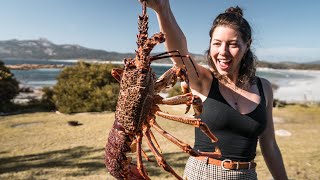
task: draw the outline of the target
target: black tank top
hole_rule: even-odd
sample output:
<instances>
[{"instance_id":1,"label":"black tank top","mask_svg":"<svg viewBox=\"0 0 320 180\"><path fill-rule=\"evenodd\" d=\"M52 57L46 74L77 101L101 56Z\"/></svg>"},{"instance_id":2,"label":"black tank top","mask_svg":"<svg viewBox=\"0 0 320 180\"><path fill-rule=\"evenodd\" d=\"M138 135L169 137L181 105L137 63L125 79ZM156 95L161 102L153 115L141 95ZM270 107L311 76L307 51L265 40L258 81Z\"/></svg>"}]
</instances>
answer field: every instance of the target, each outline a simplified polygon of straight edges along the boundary
<instances>
[{"instance_id":1,"label":"black tank top","mask_svg":"<svg viewBox=\"0 0 320 180\"><path fill-rule=\"evenodd\" d=\"M266 126L267 117L266 106L266 102L260 78L257 78L257 84L260 96L260 103L253 111L247 114L242 114L230 106L221 94L219 90L219 81L214 77L209 94L203 105L203 112L199 117L202 121L206 123L215 136L220 140L214 145L210 140L199 128L195 128L195 140L194 149L206 152L213 152L216 145L220 148L222 155L222 159L229 159L239 161L250 161L254 159L256 154L256 148L259 135L262 133Z\"/></svg>"}]
</instances>

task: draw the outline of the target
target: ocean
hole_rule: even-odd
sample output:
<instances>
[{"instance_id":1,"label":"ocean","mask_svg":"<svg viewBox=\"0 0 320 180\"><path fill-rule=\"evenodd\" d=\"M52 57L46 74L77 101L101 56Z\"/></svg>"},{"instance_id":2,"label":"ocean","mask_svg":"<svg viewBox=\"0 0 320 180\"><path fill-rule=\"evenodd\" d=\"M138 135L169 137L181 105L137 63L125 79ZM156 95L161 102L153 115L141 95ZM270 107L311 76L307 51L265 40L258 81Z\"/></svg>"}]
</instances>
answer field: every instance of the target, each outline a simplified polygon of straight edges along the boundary
<instances>
[{"instance_id":1,"label":"ocean","mask_svg":"<svg viewBox=\"0 0 320 180\"><path fill-rule=\"evenodd\" d=\"M266 79L280 87L274 92L274 97L281 100L292 101L320 101L320 91L316 90L320 88L320 71L294 70L281 70L262 68L257 68L257 74L258 76ZM43 69L21 70L10 70L14 75L21 85L30 87L35 88L40 88L46 86L53 86L57 82L56 78L62 69L54 69ZM67 66L73 65L78 61L74 60L16 60L3 60L6 65L23 64L63 64ZM152 65L153 70L154 70L158 77L162 74L167 70L173 66L171 65Z\"/></svg>"}]
</instances>

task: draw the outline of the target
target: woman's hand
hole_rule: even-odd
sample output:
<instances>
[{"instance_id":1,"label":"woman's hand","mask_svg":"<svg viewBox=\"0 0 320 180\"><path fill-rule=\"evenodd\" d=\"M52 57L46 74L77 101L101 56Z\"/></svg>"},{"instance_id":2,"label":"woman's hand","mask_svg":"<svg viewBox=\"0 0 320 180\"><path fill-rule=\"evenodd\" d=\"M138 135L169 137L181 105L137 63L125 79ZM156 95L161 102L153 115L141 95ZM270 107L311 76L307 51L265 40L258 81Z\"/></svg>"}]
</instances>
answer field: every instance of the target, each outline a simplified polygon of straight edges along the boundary
<instances>
[{"instance_id":1,"label":"woman's hand","mask_svg":"<svg viewBox=\"0 0 320 180\"><path fill-rule=\"evenodd\" d=\"M148 7L156 11L157 12L158 12L169 7L169 0L146 0L144 1L147 1L147 7ZM139 0L139 1L141 4L144 0Z\"/></svg>"}]
</instances>

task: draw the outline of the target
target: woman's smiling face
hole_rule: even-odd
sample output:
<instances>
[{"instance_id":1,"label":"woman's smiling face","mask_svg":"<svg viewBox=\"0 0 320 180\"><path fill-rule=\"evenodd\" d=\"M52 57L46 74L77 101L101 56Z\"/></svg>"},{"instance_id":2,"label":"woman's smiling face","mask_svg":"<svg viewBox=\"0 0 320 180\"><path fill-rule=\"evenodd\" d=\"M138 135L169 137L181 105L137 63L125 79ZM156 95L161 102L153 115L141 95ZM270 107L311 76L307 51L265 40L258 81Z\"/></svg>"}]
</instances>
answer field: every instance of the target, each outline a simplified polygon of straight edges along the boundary
<instances>
[{"instance_id":1,"label":"woman's smiling face","mask_svg":"<svg viewBox=\"0 0 320 180\"><path fill-rule=\"evenodd\" d=\"M212 34L210 49L210 54L213 62L219 74L228 76L230 78L234 77L234 75L238 76L238 74L242 57L243 57L250 45L249 42L245 43L242 39L238 32L231 28L226 26L219 26L215 28Z\"/></svg>"}]
</instances>

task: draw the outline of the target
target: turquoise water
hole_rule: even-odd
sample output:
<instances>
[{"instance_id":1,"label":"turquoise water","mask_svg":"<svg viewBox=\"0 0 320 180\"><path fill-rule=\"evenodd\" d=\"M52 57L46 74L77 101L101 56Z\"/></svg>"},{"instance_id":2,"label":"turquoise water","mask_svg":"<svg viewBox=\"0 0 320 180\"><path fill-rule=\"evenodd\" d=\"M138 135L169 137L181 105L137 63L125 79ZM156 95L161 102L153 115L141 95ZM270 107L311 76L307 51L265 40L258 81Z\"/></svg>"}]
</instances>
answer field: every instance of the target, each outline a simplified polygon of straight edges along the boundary
<instances>
[{"instance_id":1,"label":"turquoise water","mask_svg":"<svg viewBox=\"0 0 320 180\"><path fill-rule=\"evenodd\" d=\"M16 78L22 85L29 86L37 88L45 86L53 86L56 82L56 78L62 69L34 69L30 70L10 70L14 74ZM280 86L287 86L290 78L291 82L293 79L299 80L308 79L314 78L311 76L299 73L295 73L295 71L274 70L270 71L267 69L261 69L263 70L258 69L257 74L259 76L265 78L274 83ZM9 65L10 64L55 64L74 65L76 61L72 60L4 60L4 63ZM156 65L152 65L153 70L154 70L158 77L171 67L167 65L165 66Z\"/></svg>"},{"instance_id":2,"label":"turquoise water","mask_svg":"<svg viewBox=\"0 0 320 180\"><path fill-rule=\"evenodd\" d=\"M46 86L50 86L54 85L57 81L56 78L58 75L62 70L63 69L59 69L53 68L51 69L42 69L20 70L11 70L11 71L15 76L16 78L22 85L29 86L37 88ZM3 60L6 65L25 64L62 64L68 66L73 65L77 62L74 60L20 60L14 59L16 60ZM152 68L155 72L157 76L159 76L172 67L170 66L156 66L152 65Z\"/></svg>"}]
</instances>

